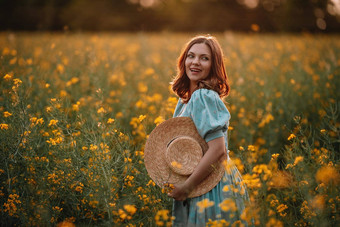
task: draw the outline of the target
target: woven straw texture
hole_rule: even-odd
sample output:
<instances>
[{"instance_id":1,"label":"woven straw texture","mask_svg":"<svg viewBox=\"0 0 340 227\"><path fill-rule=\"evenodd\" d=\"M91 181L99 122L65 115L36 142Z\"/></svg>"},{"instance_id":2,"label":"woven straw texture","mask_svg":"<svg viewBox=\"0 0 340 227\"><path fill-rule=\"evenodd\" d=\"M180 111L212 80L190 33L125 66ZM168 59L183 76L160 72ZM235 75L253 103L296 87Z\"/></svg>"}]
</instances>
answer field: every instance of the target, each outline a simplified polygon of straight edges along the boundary
<instances>
[{"instance_id":1,"label":"woven straw texture","mask_svg":"<svg viewBox=\"0 0 340 227\"><path fill-rule=\"evenodd\" d=\"M204 153L208 150L208 145L205 141L199 134L192 120L188 117L175 117L164 122L157 126L150 134L146 143L144 151L144 162L149 175L158 186L163 187L164 183L168 183L172 184L183 183L193 171ZM215 170L206 178L190 193L189 198L196 197L206 193L216 186L223 176L225 169L223 163L223 161L227 160L226 152L218 162L213 165Z\"/></svg>"}]
</instances>

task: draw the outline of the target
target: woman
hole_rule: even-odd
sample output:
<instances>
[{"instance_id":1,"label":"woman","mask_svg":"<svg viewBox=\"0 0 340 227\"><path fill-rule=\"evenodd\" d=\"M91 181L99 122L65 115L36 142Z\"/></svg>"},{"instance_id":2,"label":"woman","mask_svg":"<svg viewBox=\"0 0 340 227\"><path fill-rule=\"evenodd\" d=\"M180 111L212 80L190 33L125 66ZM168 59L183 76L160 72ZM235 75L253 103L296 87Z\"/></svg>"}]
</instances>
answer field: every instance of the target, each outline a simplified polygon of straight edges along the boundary
<instances>
[{"instance_id":1,"label":"woman","mask_svg":"<svg viewBox=\"0 0 340 227\"><path fill-rule=\"evenodd\" d=\"M221 98L227 96L230 90L224 65L222 50L216 38L209 36L197 36L187 43L178 60L178 73L172 84L173 91L180 97L174 113L174 117L190 117L193 121L200 135L208 143L209 147L192 174L183 184L178 185L174 185L174 189L167 196L174 198L173 209L173 214L174 218L173 226L205 226L209 221L220 220L220 223L227 222L230 224L237 222L248 224L240 219L241 215L244 210L245 200L248 200L248 195L242 182L241 176L234 165L228 167L221 181L210 191L203 195L193 198L188 198L189 193L212 171L211 165L217 161L223 154L224 152L228 152L227 131L229 123L230 115ZM232 162L228 160L229 165Z\"/></svg>"}]
</instances>

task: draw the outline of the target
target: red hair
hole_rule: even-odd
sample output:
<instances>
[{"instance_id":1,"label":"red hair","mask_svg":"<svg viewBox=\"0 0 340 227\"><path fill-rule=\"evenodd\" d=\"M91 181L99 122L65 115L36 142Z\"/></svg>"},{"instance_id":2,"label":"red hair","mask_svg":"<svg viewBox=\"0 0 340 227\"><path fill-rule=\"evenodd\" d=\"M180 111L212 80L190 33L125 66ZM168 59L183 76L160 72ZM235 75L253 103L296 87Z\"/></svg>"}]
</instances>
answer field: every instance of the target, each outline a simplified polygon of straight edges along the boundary
<instances>
[{"instance_id":1,"label":"red hair","mask_svg":"<svg viewBox=\"0 0 340 227\"><path fill-rule=\"evenodd\" d=\"M204 88L213 90L217 92L221 98L227 96L229 93L230 87L228 81L227 75L225 69L223 58L223 52L221 47L216 38L212 36L209 35L205 36L197 36L191 39L185 46L180 55L178 59L177 66L177 74L172 83L172 89L186 104L190 99L190 80L186 74L185 61L187 57L187 53L194 44L199 44L204 43L210 48L212 56L212 64L210 72L207 78L198 82L198 86L195 90L200 88Z\"/></svg>"}]
</instances>

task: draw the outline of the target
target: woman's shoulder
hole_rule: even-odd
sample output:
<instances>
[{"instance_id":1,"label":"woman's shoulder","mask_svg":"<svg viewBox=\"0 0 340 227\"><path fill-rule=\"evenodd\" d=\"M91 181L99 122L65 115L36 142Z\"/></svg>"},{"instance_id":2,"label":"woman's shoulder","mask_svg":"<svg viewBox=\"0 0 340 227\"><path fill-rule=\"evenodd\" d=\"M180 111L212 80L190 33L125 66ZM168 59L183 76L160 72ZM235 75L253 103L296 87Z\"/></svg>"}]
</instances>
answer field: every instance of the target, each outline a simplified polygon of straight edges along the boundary
<instances>
[{"instance_id":1,"label":"woman's shoulder","mask_svg":"<svg viewBox=\"0 0 340 227\"><path fill-rule=\"evenodd\" d=\"M191 108L196 109L201 112L201 108L209 109L212 111L225 112L229 114L229 112L225 104L216 91L210 89L202 88L193 92L193 93L190 100L189 100Z\"/></svg>"},{"instance_id":2,"label":"woman's shoulder","mask_svg":"<svg viewBox=\"0 0 340 227\"><path fill-rule=\"evenodd\" d=\"M218 93L215 91L210 89L202 88L201 88L196 90L192 93L190 101L196 101L200 100L202 101L206 99L210 100L214 100L223 102L220 98Z\"/></svg>"}]
</instances>

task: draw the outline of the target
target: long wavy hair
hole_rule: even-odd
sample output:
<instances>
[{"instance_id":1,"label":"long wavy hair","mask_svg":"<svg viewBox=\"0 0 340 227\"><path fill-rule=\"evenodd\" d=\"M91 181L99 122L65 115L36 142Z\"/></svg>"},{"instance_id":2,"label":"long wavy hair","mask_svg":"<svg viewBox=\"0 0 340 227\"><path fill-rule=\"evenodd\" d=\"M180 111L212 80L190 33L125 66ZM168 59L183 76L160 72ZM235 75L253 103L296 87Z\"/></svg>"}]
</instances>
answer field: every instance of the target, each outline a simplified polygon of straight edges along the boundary
<instances>
[{"instance_id":1,"label":"long wavy hair","mask_svg":"<svg viewBox=\"0 0 340 227\"><path fill-rule=\"evenodd\" d=\"M188 52L194 44L200 44L204 43L210 48L212 56L212 63L210 72L208 76L203 80L198 81L197 86L195 90L202 88L210 89L216 91L219 95L222 98L228 95L230 89L223 59L223 53L222 49L220 45L215 37L208 35L204 36L200 35L193 38L186 44L180 55L178 59L177 66L177 75L171 83L172 85L172 89L182 100L185 104L189 101L191 96L190 91L190 80L186 73L185 65L185 61L187 57Z\"/></svg>"}]
</instances>

